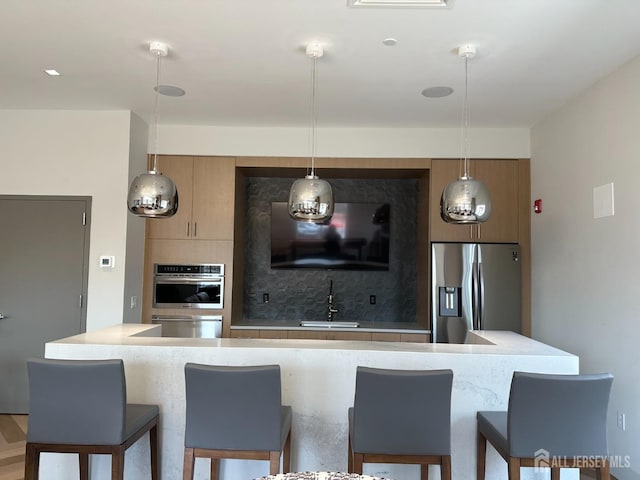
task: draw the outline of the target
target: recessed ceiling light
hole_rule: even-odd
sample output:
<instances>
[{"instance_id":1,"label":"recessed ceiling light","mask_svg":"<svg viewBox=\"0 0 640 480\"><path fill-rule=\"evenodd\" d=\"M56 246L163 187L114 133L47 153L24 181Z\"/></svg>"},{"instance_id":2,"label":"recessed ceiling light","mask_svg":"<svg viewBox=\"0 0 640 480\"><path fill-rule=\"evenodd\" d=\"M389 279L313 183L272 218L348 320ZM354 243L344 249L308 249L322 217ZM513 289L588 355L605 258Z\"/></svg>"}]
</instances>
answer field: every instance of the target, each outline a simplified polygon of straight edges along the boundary
<instances>
[{"instance_id":1,"label":"recessed ceiling light","mask_svg":"<svg viewBox=\"0 0 640 480\"><path fill-rule=\"evenodd\" d=\"M381 42L386 46L395 46L397 43L397 39L393 38L386 38Z\"/></svg>"},{"instance_id":2,"label":"recessed ceiling light","mask_svg":"<svg viewBox=\"0 0 640 480\"><path fill-rule=\"evenodd\" d=\"M349 6L354 7L380 7L403 8L409 7L410 8L446 8L451 6L453 0L348 0Z\"/></svg>"},{"instance_id":3,"label":"recessed ceiling light","mask_svg":"<svg viewBox=\"0 0 640 480\"><path fill-rule=\"evenodd\" d=\"M185 95L186 91L176 86L166 85L158 85L153 88L157 93L166 96L177 97Z\"/></svg>"},{"instance_id":4,"label":"recessed ceiling light","mask_svg":"<svg viewBox=\"0 0 640 480\"><path fill-rule=\"evenodd\" d=\"M44 71L47 75L52 76L59 76L61 75L57 70L53 69L45 69Z\"/></svg>"},{"instance_id":5,"label":"recessed ceiling light","mask_svg":"<svg viewBox=\"0 0 640 480\"><path fill-rule=\"evenodd\" d=\"M425 89L421 92L424 97L431 98L439 98L448 96L452 94L454 90L452 88L445 86L437 86L431 87Z\"/></svg>"}]
</instances>

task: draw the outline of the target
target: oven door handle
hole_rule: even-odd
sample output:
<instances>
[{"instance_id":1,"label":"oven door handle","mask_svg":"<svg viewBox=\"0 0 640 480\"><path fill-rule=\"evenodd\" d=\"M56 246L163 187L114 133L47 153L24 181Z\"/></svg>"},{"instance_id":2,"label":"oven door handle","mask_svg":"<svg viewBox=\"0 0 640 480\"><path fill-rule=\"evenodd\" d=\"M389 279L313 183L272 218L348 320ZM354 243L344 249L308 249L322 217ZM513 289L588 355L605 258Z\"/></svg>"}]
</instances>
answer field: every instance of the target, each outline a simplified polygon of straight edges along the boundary
<instances>
[{"instance_id":1,"label":"oven door handle","mask_svg":"<svg viewBox=\"0 0 640 480\"><path fill-rule=\"evenodd\" d=\"M167 283L165 284L176 283L190 284L207 285L205 284L217 285L222 283L222 277L195 278L179 277L156 277L155 282L159 284Z\"/></svg>"}]
</instances>

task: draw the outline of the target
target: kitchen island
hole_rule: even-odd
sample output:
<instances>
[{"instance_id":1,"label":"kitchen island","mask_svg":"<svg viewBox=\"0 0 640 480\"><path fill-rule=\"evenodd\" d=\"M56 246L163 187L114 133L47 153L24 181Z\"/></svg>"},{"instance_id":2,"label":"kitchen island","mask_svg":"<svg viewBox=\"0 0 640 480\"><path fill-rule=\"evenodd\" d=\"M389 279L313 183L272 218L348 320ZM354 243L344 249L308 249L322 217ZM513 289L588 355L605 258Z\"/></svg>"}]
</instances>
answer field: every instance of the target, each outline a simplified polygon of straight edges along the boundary
<instances>
[{"instance_id":1,"label":"kitchen island","mask_svg":"<svg viewBox=\"0 0 640 480\"><path fill-rule=\"evenodd\" d=\"M481 410L504 410L507 406L511 378L514 371L575 374L580 370L578 357L511 332L487 331L473 332L469 337L471 343L462 345L326 340L224 339L182 339L161 337L161 326L124 324L47 343L45 357L62 359L93 359L122 358L125 366L128 400L133 403L154 403L160 405L161 478L165 480L181 480L184 433L184 364L188 362L225 365L280 364L282 373L282 401L293 408L292 447L292 471L347 471L347 409L352 406L357 365L395 369L452 369L454 373L452 397L452 471L454 480L475 479L476 411ZM150 478L148 442L143 439L126 451L125 478L132 480ZM226 460L221 463L221 478L229 480L261 477L268 473L268 462ZM50 480L73 478L77 471L76 457L58 454L43 454L40 468ZM418 466L366 464L364 473L395 480L419 478ZM490 447L487 462L487 479L506 479L506 464ZM108 479L109 458L100 455L92 460L92 471ZM208 478L208 461L196 460L196 479ZM523 469L523 478L549 478L544 472L534 474L533 469ZM212 405L212 415L225 415ZM433 478L439 478L437 468L431 466Z\"/></svg>"}]
</instances>

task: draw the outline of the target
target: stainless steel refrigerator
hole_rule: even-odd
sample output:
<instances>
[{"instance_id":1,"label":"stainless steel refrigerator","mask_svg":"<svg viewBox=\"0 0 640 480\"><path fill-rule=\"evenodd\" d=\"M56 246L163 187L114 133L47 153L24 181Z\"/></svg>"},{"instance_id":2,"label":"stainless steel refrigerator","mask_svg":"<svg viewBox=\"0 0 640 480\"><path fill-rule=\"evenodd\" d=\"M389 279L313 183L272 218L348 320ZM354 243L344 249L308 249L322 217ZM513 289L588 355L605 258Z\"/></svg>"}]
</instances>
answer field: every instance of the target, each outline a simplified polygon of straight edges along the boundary
<instances>
[{"instance_id":1,"label":"stainless steel refrigerator","mask_svg":"<svg viewBox=\"0 0 640 480\"><path fill-rule=\"evenodd\" d=\"M468 330L508 330L520 333L521 329L521 278L519 256L519 246L515 244L443 243L432 243L432 341L440 343L464 343Z\"/></svg>"}]
</instances>

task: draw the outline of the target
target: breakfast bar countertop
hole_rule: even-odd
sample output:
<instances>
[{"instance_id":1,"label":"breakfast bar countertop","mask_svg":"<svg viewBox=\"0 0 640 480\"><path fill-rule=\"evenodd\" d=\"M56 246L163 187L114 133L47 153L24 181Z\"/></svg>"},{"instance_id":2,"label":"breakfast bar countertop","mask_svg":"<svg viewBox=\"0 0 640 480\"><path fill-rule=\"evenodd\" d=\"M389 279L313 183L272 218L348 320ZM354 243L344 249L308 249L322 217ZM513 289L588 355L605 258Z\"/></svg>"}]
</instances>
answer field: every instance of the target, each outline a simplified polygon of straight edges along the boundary
<instances>
[{"instance_id":1,"label":"breakfast bar countertop","mask_svg":"<svg viewBox=\"0 0 640 480\"><path fill-rule=\"evenodd\" d=\"M97 331L89 332L50 342L46 345L72 345L76 344L91 345L133 346L200 347L231 349L278 349L345 350L363 351L459 354L526 355L554 357L570 357L578 361L576 356L532 339L509 331L479 331L469 332L466 344L391 342L378 342L343 340L277 339L221 338L208 339L204 338L161 337L161 325L143 324L119 324Z\"/></svg>"},{"instance_id":2,"label":"breakfast bar countertop","mask_svg":"<svg viewBox=\"0 0 640 480\"><path fill-rule=\"evenodd\" d=\"M160 422L162 475L165 480L182 479L185 416L184 367L187 362L215 365L281 365L282 403L292 407L292 471L345 472L347 467L347 411L353 404L357 366L393 369L451 369L454 373L451 402L453 480L471 479L475 472L476 417L478 410L503 410L507 408L511 379L514 371L571 374L579 373L579 357L512 332L500 331L476 331L469 334L467 344L447 344L337 340L232 338L207 339L162 337L161 325L143 324L119 324L106 328L50 342L45 345L45 357L61 359L123 359L127 385L127 398L130 403L159 404L161 414ZM64 455L44 454L40 465L49 480L65 480L77 473L77 460ZM268 474L268 464L225 459L221 466L221 479L259 478ZM149 478L149 451L147 442L137 442L127 451L125 470L127 478ZM414 478L414 465L365 464L364 474L391 479ZM497 453L489 448L487 459L487 478L506 480L506 465ZM110 460L96 455L92 462L92 473L109 477ZM208 479L208 462L196 461L195 480ZM523 468L523 480L542 478ZM563 478L574 479L573 472L563 472ZM224 414L212 406L212 414Z\"/></svg>"}]
</instances>

